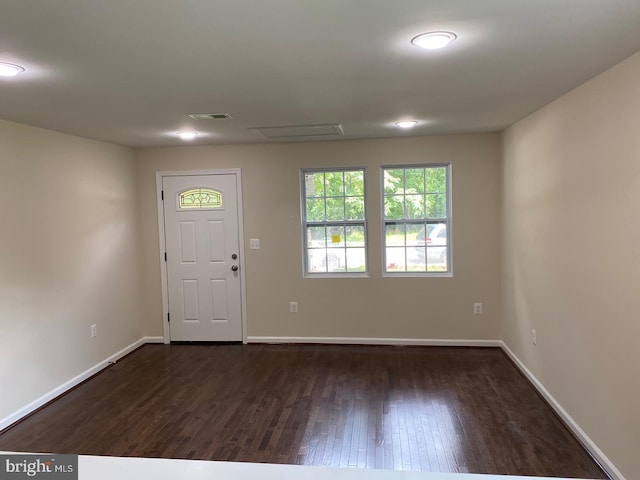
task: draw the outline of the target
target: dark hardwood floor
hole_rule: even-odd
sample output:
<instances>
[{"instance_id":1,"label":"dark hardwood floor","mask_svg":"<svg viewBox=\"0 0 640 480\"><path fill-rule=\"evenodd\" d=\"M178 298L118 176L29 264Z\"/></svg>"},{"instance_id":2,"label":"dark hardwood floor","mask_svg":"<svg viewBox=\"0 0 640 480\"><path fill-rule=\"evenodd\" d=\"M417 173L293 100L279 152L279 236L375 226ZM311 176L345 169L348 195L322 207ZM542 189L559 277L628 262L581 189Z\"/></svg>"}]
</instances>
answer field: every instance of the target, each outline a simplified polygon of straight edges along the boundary
<instances>
[{"instance_id":1,"label":"dark hardwood floor","mask_svg":"<svg viewBox=\"0 0 640 480\"><path fill-rule=\"evenodd\" d=\"M597 478L607 478L500 349L420 347L279 345L147 345L1 435L0 450L221 460L387 469Z\"/></svg>"}]
</instances>

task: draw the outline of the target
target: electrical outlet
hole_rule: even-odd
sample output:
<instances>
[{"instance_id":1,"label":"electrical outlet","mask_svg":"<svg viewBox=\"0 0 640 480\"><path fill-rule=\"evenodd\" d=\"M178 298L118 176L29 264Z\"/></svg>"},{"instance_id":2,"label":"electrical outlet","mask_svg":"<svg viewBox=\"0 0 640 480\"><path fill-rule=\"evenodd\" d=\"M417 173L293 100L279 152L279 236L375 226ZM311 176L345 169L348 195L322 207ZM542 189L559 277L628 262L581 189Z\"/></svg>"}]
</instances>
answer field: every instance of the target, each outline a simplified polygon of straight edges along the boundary
<instances>
[{"instance_id":1,"label":"electrical outlet","mask_svg":"<svg viewBox=\"0 0 640 480\"><path fill-rule=\"evenodd\" d=\"M473 306L473 312L475 315L479 315L483 313L483 304L481 303L474 303Z\"/></svg>"},{"instance_id":2,"label":"electrical outlet","mask_svg":"<svg viewBox=\"0 0 640 480\"><path fill-rule=\"evenodd\" d=\"M290 313L298 313L298 302L290 302Z\"/></svg>"},{"instance_id":3,"label":"electrical outlet","mask_svg":"<svg viewBox=\"0 0 640 480\"><path fill-rule=\"evenodd\" d=\"M537 345L537 333L535 329L532 329L531 332L531 340L533 345Z\"/></svg>"},{"instance_id":4,"label":"electrical outlet","mask_svg":"<svg viewBox=\"0 0 640 480\"><path fill-rule=\"evenodd\" d=\"M90 328L90 334L91 338L95 338L97 335L97 326L96 324L92 324Z\"/></svg>"}]
</instances>

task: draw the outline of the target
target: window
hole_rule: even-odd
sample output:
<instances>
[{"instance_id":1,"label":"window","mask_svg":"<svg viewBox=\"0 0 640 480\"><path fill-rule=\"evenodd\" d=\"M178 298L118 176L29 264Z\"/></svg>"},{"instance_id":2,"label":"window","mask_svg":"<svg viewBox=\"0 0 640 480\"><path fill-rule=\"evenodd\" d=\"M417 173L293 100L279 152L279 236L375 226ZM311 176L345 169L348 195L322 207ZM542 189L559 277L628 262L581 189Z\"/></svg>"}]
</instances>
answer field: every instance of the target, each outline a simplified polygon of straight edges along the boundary
<instances>
[{"instance_id":1,"label":"window","mask_svg":"<svg viewBox=\"0 0 640 480\"><path fill-rule=\"evenodd\" d=\"M222 193L215 190L206 188L198 188L194 189L191 189L181 193L178 196L180 209L217 209L222 208Z\"/></svg>"},{"instance_id":2,"label":"window","mask_svg":"<svg viewBox=\"0 0 640 480\"><path fill-rule=\"evenodd\" d=\"M305 275L316 276L340 274L367 274L366 237L365 190L364 169L302 170L302 211Z\"/></svg>"},{"instance_id":3,"label":"window","mask_svg":"<svg viewBox=\"0 0 640 480\"><path fill-rule=\"evenodd\" d=\"M449 173L449 165L431 165L427 166L405 166L383 167L383 202L384 270L385 274L412 275L426 275L451 274L451 265Z\"/></svg>"}]
</instances>

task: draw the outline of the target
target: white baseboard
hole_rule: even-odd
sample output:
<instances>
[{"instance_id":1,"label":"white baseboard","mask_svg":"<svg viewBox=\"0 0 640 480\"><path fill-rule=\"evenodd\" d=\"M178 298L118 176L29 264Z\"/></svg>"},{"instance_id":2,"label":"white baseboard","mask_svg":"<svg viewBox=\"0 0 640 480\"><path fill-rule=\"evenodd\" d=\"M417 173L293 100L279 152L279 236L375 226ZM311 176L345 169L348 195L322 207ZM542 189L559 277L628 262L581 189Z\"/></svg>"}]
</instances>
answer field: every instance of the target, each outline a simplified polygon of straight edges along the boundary
<instances>
[{"instance_id":1,"label":"white baseboard","mask_svg":"<svg viewBox=\"0 0 640 480\"><path fill-rule=\"evenodd\" d=\"M332 344L377 345L436 346L486 347L501 347L503 343L499 340L479 340L457 339L419 339L397 338L378 338L356 337L286 337L264 336L249 336L246 343L267 343L272 344L276 343L291 344Z\"/></svg>"},{"instance_id":2,"label":"white baseboard","mask_svg":"<svg viewBox=\"0 0 640 480\"><path fill-rule=\"evenodd\" d=\"M66 392L107 367L110 363L115 362L129 353L146 343L157 343L159 338L162 343L162 337L143 337L85 371L68 381L52 390L6 417L0 420L0 431L4 429L33 412L47 403Z\"/></svg>"},{"instance_id":3,"label":"white baseboard","mask_svg":"<svg viewBox=\"0 0 640 480\"><path fill-rule=\"evenodd\" d=\"M582 429L577 423L524 364L511 350L503 341L499 341L500 345L503 350L512 360L521 371L529 380L543 397L549 404L582 444L600 464L605 470L608 475L614 480L626 480L622 474L611 461L599 448Z\"/></svg>"},{"instance_id":4,"label":"white baseboard","mask_svg":"<svg viewBox=\"0 0 640 480\"><path fill-rule=\"evenodd\" d=\"M142 338L143 343L164 343L164 337L162 336L148 336Z\"/></svg>"}]
</instances>

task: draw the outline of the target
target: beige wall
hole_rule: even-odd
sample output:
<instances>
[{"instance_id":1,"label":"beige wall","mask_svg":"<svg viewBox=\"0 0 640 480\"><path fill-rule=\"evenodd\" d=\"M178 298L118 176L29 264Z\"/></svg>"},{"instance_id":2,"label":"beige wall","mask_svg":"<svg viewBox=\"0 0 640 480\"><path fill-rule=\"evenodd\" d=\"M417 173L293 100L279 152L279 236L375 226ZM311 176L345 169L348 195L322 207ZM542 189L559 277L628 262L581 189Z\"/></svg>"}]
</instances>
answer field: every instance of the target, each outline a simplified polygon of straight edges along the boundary
<instances>
[{"instance_id":1,"label":"beige wall","mask_svg":"<svg viewBox=\"0 0 640 480\"><path fill-rule=\"evenodd\" d=\"M162 148L136 150L142 236L145 314L143 326L144 335L162 335L162 314L155 173L159 171L242 168L243 186L248 336L339 337L440 339L498 339L500 318L499 283L499 199L500 137L496 134L483 134L335 142ZM380 169L382 164L452 162L453 196L453 278L381 278ZM370 277L345 279L302 279L302 269L299 174L302 167L367 166ZM472 315L472 302L484 302L484 316ZM248 238L261 238L261 250L248 250ZM299 301L299 314L289 314L289 301Z\"/></svg>"},{"instance_id":2,"label":"beige wall","mask_svg":"<svg viewBox=\"0 0 640 480\"><path fill-rule=\"evenodd\" d=\"M627 478L640 478L637 448L640 443L640 351L635 344L640 332L636 303L640 281L640 133L640 53L632 57L507 129L502 135L488 134L310 143L130 149L7 122L0 120L0 225L0 377L3 387L0 397L0 420L143 336L162 335L161 295L155 171L241 168L243 177L248 332L250 336L399 338L430 339L502 339ZM453 162L453 278L382 278L381 270L379 167L384 165ZM366 166L368 170L369 253L370 277L351 279L302 279L299 193L300 167ZM248 238L261 238L262 250L248 251ZM471 304L482 300L485 315L473 316ZM288 313L288 302L299 301L299 314ZM89 339L89 324L98 324L98 338ZM537 329L537 346L531 344L531 329Z\"/></svg>"},{"instance_id":3,"label":"beige wall","mask_svg":"<svg viewBox=\"0 0 640 480\"><path fill-rule=\"evenodd\" d=\"M504 339L507 344L628 479L640 478L639 448L640 444L640 331L638 305L640 283L640 53L597 77L508 129L504 134L503 203L504 244L503 263ZM537 329L537 347L530 342L531 329Z\"/></svg>"},{"instance_id":4,"label":"beige wall","mask_svg":"<svg viewBox=\"0 0 640 480\"><path fill-rule=\"evenodd\" d=\"M640 224L637 211L640 200L640 57L639 53L506 130L502 136L486 134L331 142L140 149L136 151L0 120L0 168L0 377L4 386L0 400L0 420L143 336L162 335L161 295L155 171L242 168L249 336L451 339L502 339L627 478L640 478L636 451L640 441L640 354L635 345L640 329L634 308L640 282ZM379 167L384 165L453 162L453 278L382 278L381 270ZM302 279L299 193L300 167L367 166L370 278L349 279ZM261 238L262 250L248 251L248 238ZM471 304L482 300L485 315L473 316ZM288 303L294 299L301 305L299 314L288 313ZM98 324L98 338L89 340L89 324ZM538 345L531 344L531 329L537 329Z\"/></svg>"},{"instance_id":5,"label":"beige wall","mask_svg":"<svg viewBox=\"0 0 640 480\"><path fill-rule=\"evenodd\" d=\"M4 418L140 338L138 319L139 258L136 220L133 153L128 149L0 120L0 226L0 376L1 382L0 419ZM90 326L97 323L98 337L90 340Z\"/></svg>"}]
</instances>

